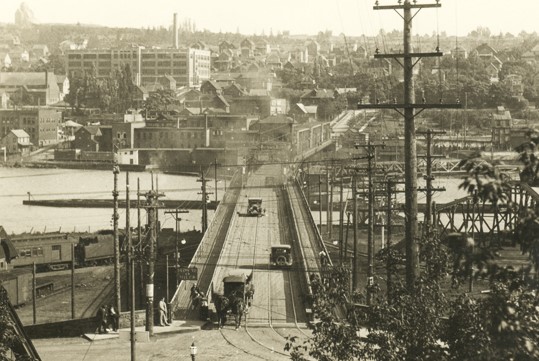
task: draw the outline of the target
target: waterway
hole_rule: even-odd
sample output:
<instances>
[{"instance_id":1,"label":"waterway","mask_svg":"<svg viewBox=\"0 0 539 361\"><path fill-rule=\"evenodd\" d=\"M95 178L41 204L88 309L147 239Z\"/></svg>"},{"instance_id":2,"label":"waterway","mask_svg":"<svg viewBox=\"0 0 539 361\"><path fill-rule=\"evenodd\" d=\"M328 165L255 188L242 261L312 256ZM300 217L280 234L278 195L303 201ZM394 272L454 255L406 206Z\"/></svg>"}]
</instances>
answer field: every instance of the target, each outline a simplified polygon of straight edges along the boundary
<instances>
[{"instance_id":1,"label":"waterway","mask_svg":"<svg viewBox=\"0 0 539 361\"><path fill-rule=\"evenodd\" d=\"M43 199L94 198L103 199L112 197L113 177L112 171L57 169L12 168L0 168L0 223L8 233L55 231L93 231L112 228L112 209L92 208L64 208L29 206L23 205L22 201L29 198L38 200ZM165 194L164 199L200 199L200 184L195 177L164 174L154 174L154 185L159 187L159 191ZM459 186L463 179L452 177L437 177L433 183L434 187L444 187L447 191L434 193L433 200L440 205L467 195ZM141 192L151 189L151 174L147 172L131 172L130 177L131 188L130 195L131 199L136 199L137 178L140 180ZM181 214L180 230L201 229L201 210L191 210L186 214ZM159 217L162 228L175 228L173 216L161 210ZM125 172L121 172L118 181L121 198L125 198ZM124 209L119 209L119 226L124 227L126 219ZM218 185L217 194L220 199L224 193L225 184L221 181ZM131 225L135 227L137 220L136 209L131 209ZM418 192L418 203L425 203L425 193ZM339 212L333 212L333 224L339 224ZM214 182L208 182L208 192L214 192ZM397 196L398 202L404 203L404 194L400 192ZM312 211L315 221L319 222L319 211ZM334 201L339 202L338 188L334 190ZM142 223L146 223L146 213L142 211ZM322 222L326 224L326 214L322 211ZM424 188L424 180L419 179L419 186ZM209 211L209 220L213 215L213 211ZM215 193L209 196L214 199Z\"/></svg>"},{"instance_id":2,"label":"waterway","mask_svg":"<svg viewBox=\"0 0 539 361\"><path fill-rule=\"evenodd\" d=\"M87 170L19 168L0 168L0 224L8 233L66 231L96 231L102 229L112 229L112 209L92 208L62 208L27 206L21 203L26 199L46 199L91 198L96 199L112 198L113 182L113 171ZM165 195L164 199L178 199L193 200L200 199L200 184L195 177L164 174L154 174L154 186L159 186L159 192ZM130 198L137 199L137 179L140 180L141 193L151 189L152 177L150 172L131 172L130 177ZM201 210L191 210L186 214L181 214L180 231L191 229L201 230ZM161 210L159 217L162 228L175 228L175 222L172 216ZM120 172L118 180L118 186L121 198L125 199L126 194L125 190L126 176L125 172ZM124 228L126 220L126 209L119 209L119 226ZM137 210L132 208L130 221L132 226L137 226ZM217 196L221 198L224 193L224 182L218 182ZM211 199L215 197L214 181L207 183L208 192L213 192ZM142 224L146 222L146 212L142 210ZM213 211L209 211L209 220L213 215Z\"/></svg>"}]
</instances>

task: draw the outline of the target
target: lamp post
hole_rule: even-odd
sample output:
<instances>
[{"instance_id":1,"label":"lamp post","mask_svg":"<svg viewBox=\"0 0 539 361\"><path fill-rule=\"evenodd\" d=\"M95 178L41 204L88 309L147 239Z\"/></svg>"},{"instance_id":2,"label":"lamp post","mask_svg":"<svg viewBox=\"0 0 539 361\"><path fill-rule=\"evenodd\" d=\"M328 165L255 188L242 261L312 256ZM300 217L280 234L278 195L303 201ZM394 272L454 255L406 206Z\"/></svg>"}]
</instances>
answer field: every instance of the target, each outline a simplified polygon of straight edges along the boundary
<instances>
[{"instance_id":1,"label":"lamp post","mask_svg":"<svg viewBox=\"0 0 539 361\"><path fill-rule=\"evenodd\" d=\"M190 353L192 361L195 361L198 350L197 346L195 345L194 341L193 341L190 347Z\"/></svg>"}]
</instances>

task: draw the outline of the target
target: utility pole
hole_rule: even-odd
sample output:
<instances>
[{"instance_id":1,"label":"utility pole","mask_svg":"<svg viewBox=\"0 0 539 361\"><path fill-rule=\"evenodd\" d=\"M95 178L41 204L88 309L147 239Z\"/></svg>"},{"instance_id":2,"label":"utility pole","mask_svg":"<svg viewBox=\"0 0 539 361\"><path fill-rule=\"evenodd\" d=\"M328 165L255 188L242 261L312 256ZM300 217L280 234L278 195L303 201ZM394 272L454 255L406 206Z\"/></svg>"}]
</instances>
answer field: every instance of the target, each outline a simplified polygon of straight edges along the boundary
<instances>
[{"instance_id":1,"label":"utility pole","mask_svg":"<svg viewBox=\"0 0 539 361\"><path fill-rule=\"evenodd\" d=\"M178 273L180 253L179 252L179 241L180 223L182 219L179 214L183 214L190 213L188 212L190 211L177 208L173 211L165 211L165 214L171 214L174 218L176 223L175 226L176 226L175 233L175 269L176 289L178 286ZM168 266L167 268L167 275L168 273ZM167 302L169 301L167 298Z\"/></svg>"},{"instance_id":2,"label":"utility pole","mask_svg":"<svg viewBox=\"0 0 539 361\"><path fill-rule=\"evenodd\" d=\"M352 216L354 244L353 251L354 257L353 261L352 284L353 290L358 290L359 286L360 272L358 239L357 230L358 226L357 221L357 214L358 210L357 203L357 183L355 173L352 176L352 188L353 210Z\"/></svg>"},{"instance_id":3,"label":"utility pole","mask_svg":"<svg viewBox=\"0 0 539 361\"><path fill-rule=\"evenodd\" d=\"M141 218L141 209L140 194L141 196L140 189L140 180L141 179L137 178L137 244L140 252L142 249L142 239ZM139 302L143 301L142 300L141 290L143 289L143 282L142 271L140 275L140 280L141 284L140 285L138 294L139 296ZM139 258L138 262L139 266L139 269L142 269L141 262Z\"/></svg>"},{"instance_id":4,"label":"utility pole","mask_svg":"<svg viewBox=\"0 0 539 361\"><path fill-rule=\"evenodd\" d=\"M393 194L393 182L391 178L388 178L386 186L387 196L386 202L387 210L386 208L387 239L387 243L386 276L387 299L390 304L392 300L392 275L393 261L391 253L392 251L391 247L392 245L392 231L391 227L392 219L391 211L392 213L391 205Z\"/></svg>"},{"instance_id":5,"label":"utility pole","mask_svg":"<svg viewBox=\"0 0 539 361\"><path fill-rule=\"evenodd\" d=\"M129 172L126 172L126 232L128 252L129 272L129 293L130 301L129 299L130 321L130 341L131 361L136 361L136 352L135 314L135 256L130 223L130 195Z\"/></svg>"},{"instance_id":6,"label":"utility pole","mask_svg":"<svg viewBox=\"0 0 539 361\"><path fill-rule=\"evenodd\" d=\"M218 192L217 188L218 184L217 177L217 159L215 159L214 162L214 171L215 189L215 202L217 206L218 198Z\"/></svg>"},{"instance_id":7,"label":"utility pole","mask_svg":"<svg viewBox=\"0 0 539 361\"><path fill-rule=\"evenodd\" d=\"M114 286L115 304L115 308L119 315L121 311L120 278L120 254L119 235L118 222L119 218L118 209L118 198L119 194L118 189L118 175L120 171L119 167L116 163L113 167L114 183L114 188L112 193L114 206L113 217L114 250Z\"/></svg>"},{"instance_id":8,"label":"utility pole","mask_svg":"<svg viewBox=\"0 0 539 361\"><path fill-rule=\"evenodd\" d=\"M387 299L390 304L392 300L392 296L393 286L392 279L394 264L393 265L392 251L391 246L392 248L392 205L393 195L402 191L395 189L397 182L390 177L387 177L386 182L386 222L387 242L386 277Z\"/></svg>"},{"instance_id":9,"label":"utility pole","mask_svg":"<svg viewBox=\"0 0 539 361\"><path fill-rule=\"evenodd\" d=\"M71 267L71 313L72 319L75 319L76 315L75 308L75 246L73 243L71 246L71 260L72 258Z\"/></svg>"},{"instance_id":10,"label":"utility pole","mask_svg":"<svg viewBox=\"0 0 539 361\"><path fill-rule=\"evenodd\" d=\"M130 249L132 246L131 242L130 215L130 197L129 190L130 192L129 177L129 172L126 172L126 220L125 231L127 247L127 253L128 257L127 264L127 273L128 285L127 290L128 288L129 305L131 305L131 300L133 296L131 293L131 266L129 256L130 258Z\"/></svg>"},{"instance_id":11,"label":"utility pole","mask_svg":"<svg viewBox=\"0 0 539 361\"><path fill-rule=\"evenodd\" d=\"M374 193L373 174L375 171L376 146L371 144L370 139L366 147L367 151L368 167L367 171L368 175L368 220L369 224L368 233L368 259L367 282L367 304L371 306L372 296L372 287L374 284L374 222L375 224L374 215L374 201L375 203Z\"/></svg>"},{"instance_id":12,"label":"utility pole","mask_svg":"<svg viewBox=\"0 0 539 361\"><path fill-rule=\"evenodd\" d=\"M345 212L343 200L343 168L341 165L340 193L340 203L339 226L339 260L341 267L343 263L343 253L344 249L343 244L344 240L343 237L344 229L343 231L344 225L344 212Z\"/></svg>"},{"instance_id":13,"label":"utility pole","mask_svg":"<svg viewBox=\"0 0 539 361\"><path fill-rule=\"evenodd\" d=\"M146 253L145 258L148 263L148 267L146 277L146 331L148 331L151 337L153 336L154 316L153 312L154 296L154 285L155 263L155 252L157 237L157 211L159 207L159 197L165 196L153 189L153 174L152 177L152 189L143 195L146 197L146 206L148 223L147 226L147 241L145 249Z\"/></svg>"},{"instance_id":14,"label":"utility pole","mask_svg":"<svg viewBox=\"0 0 539 361\"><path fill-rule=\"evenodd\" d=\"M437 47L435 52L421 53L412 53L411 37L412 33L412 19L418 13L412 14L412 9L435 8L442 7L438 0L433 4L419 4L413 3L409 0L405 0L397 5L389 5L379 6L377 1L373 10L403 10L403 14L398 13L404 19L403 37L404 49L403 53L387 54L380 54L377 48L374 57L378 59L388 58L395 59L404 69L404 104L358 104L358 109L394 109L404 117L405 149L405 220L406 266L406 283L409 290L413 290L416 280L419 276L419 250L417 234L418 218L417 193L417 164L415 116L425 109L444 108L461 108L461 103L451 104L415 104L415 95L413 73L413 68L422 57L440 57L444 54ZM415 109L421 109L416 115ZM403 58L402 64L398 58Z\"/></svg>"},{"instance_id":15,"label":"utility pole","mask_svg":"<svg viewBox=\"0 0 539 361\"><path fill-rule=\"evenodd\" d=\"M326 222L328 229L327 231L328 235L328 240L332 242L332 192L330 192L331 183L330 181L330 177L329 168L327 165L326 170Z\"/></svg>"},{"instance_id":16,"label":"utility pole","mask_svg":"<svg viewBox=\"0 0 539 361\"><path fill-rule=\"evenodd\" d=\"M445 131L437 131L429 129L425 132L418 132L418 133L426 136L427 145L426 164L426 175L423 176L426 181L426 187L418 189L421 191L426 191L425 225L425 236L430 237L433 225L432 222L432 196L435 191L445 191L445 187L433 187L432 182L435 178L432 174L432 166L433 160L436 156L432 155L432 140L435 134L445 134Z\"/></svg>"},{"instance_id":17,"label":"utility pole","mask_svg":"<svg viewBox=\"0 0 539 361\"><path fill-rule=\"evenodd\" d=\"M321 190L322 176L321 171L318 175L318 194L319 212L319 224L320 234L322 234L322 203Z\"/></svg>"},{"instance_id":18,"label":"utility pole","mask_svg":"<svg viewBox=\"0 0 539 361\"><path fill-rule=\"evenodd\" d=\"M201 169L201 178L196 180L198 181L196 182L201 182L201 192L198 193L202 195L202 234L206 234L205 233L208 227L207 201L208 195L213 193L211 192L207 192L206 185L206 184L209 180L205 179L205 176L203 171Z\"/></svg>"}]
</instances>

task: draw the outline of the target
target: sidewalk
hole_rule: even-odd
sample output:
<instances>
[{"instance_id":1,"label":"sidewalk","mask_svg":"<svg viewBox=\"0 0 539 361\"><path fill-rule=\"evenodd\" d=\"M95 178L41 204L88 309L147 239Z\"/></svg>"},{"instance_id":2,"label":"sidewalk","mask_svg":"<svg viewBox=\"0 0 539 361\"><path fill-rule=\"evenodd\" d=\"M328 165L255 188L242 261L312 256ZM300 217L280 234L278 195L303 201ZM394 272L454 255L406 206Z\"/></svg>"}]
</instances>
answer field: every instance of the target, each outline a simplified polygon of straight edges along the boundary
<instances>
[{"instance_id":1,"label":"sidewalk","mask_svg":"<svg viewBox=\"0 0 539 361\"><path fill-rule=\"evenodd\" d=\"M199 331L206 322L207 321L185 321L173 320L171 324L167 326L154 325L153 330L154 335L158 334L179 333ZM130 340L130 328L122 328L117 331L109 330L107 334L91 333L87 333L81 336L90 341L101 341L119 338L128 341ZM139 342L149 342L149 336L144 326L135 327L136 339Z\"/></svg>"},{"instance_id":2,"label":"sidewalk","mask_svg":"<svg viewBox=\"0 0 539 361\"><path fill-rule=\"evenodd\" d=\"M186 322L177 321L173 325L165 327L155 326L154 330L155 336L150 338L149 342L136 342L136 359L147 361L167 361L190 360L190 347L194 341L198 349L197 360L212 361L250 361L254 359L278 361L286 361L286 357L263 350L256 351L250 349L258 347L251 339L244 329L237 331L233 331L233 326L227 326L228 336L234 336L234 344L230 344L221 334L220 330L216 327L202 327L202 322ZM32 341L43 361L110 361L131 361L129 338L121 339L118 333L113 334L98 335L94 343L86 338L68 338L38 339ZM274 331L268 328L268 334L274 338ZM129 337L129 329L121 329L125 334ZM192 328L194 332L186 332ZM142 327L136 329L143 331Z\"/></svg>"}]
</instances>

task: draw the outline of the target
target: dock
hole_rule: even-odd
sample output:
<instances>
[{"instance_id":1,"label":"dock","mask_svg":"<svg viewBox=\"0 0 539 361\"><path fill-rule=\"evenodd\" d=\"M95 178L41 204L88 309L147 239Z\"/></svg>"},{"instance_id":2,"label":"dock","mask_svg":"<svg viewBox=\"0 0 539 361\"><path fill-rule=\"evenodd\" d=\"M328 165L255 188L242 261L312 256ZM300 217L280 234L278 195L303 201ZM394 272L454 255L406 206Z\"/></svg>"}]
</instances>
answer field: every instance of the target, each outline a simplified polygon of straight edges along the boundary
<instances>
[{"instance_id":1,"label":"dock","mask_svg":"<svg viewBox=\"0 0 539 361\"><path fill-rule=\"evenodd\" d=\"M47 200L23 200L23 205L49 207L81 208L113 208L114 204L112 199L51 199ZM196 209L202 209L202 200L160 200L161 208L174 209L178 208L195 210ZM220 202L212 201L208 201L207 205L207 209L215 210ZM119 200L119 208L126 208L126 200ZM130 200L130 207L134 209L137 207L137 200Z\"/></svg>"}]
</instances>

